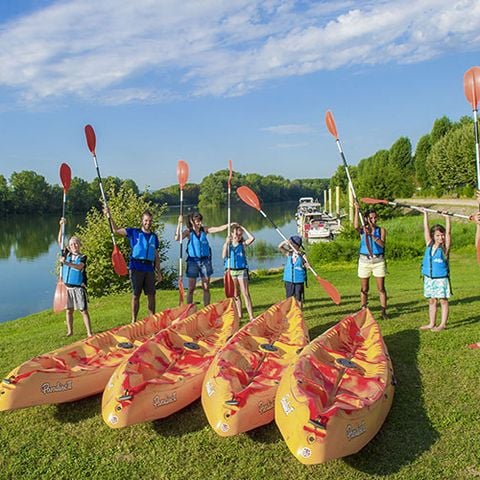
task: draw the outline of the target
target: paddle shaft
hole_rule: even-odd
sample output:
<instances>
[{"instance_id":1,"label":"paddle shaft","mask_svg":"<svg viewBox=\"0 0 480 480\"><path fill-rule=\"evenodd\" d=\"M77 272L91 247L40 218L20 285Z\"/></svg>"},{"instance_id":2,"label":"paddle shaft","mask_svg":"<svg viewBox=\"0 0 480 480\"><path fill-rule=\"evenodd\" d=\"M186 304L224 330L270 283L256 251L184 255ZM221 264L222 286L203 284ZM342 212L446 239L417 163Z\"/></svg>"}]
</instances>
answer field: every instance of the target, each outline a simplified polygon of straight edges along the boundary
<instances>
[{"instance_id":1,"label":"paddle shaft","mask_svg":"<svg viewBox=\"0 0 480 480\"><path fill-rule=\"evenodd\" d=\"M477 183L477 190L480 190L480 152L479 139L478 116L478 110L474 108L473 113L474 125L475 145L476 161Z\"/></svg>"},{"instance_id":2,"label":"paddle shaft","mask_svg":"<svg viewBox=\"0 0 480 480\"><path fill-rule=\"evenodd\" d=\"M307 260L306 255L301 252L292 242L288 240L278 227L271 218L267 216L265 212L261 209L259 209L259 212L268 220L269 220L272 225L279 235L289 244L291 248L305 260ZM308 267L315 276L315 277L319 278L319 276L310 264L307 262Z\"/></svg>"},{"instance_id":3,"label":"paddle shaft","mask_svg":"<svg viewBox=\"0 0 480 480\"><path fill-rule=\"evenodd\" d=\"M106 207L108 223L109 224L110 232L112 240L114 246L116 246L116 243L112 224L110 210L109 212L107 199L104 191L102 179L99 168L96 155L95 153L92 153L93 158L99 183L101 194L104 204L105 208Z\"/></svg>"},{"instance_id":4,"label":"paddle shaft","mask_svg":"<svg viewBox=\"0 0 480 480\"><path fill-rule=\"evenodd\" d=\"M230 169L229 177L228 179L227 202L227 235L230 246L231 239L231 167ZM230 270L230 266L231 258L230 251L228 251L228 255L227 266L229 272ZM230 162L230 168L231 164Z\"/></svg>"},{"instance_id":5,"label":"paddle shaft","mask_svg":"<svg viewBox=\"0 0 480 480\"><path fill-rule=\"evenodd\" d=\"M403 204L395 202L388 202L388 204L393 206L405 208L409 208L418 211L426 211L432 213L437 213L437 214L466 219L470 219L470 216L449 212L441 212L443 211L418 206Z\"/></svg>"}]
</instances>

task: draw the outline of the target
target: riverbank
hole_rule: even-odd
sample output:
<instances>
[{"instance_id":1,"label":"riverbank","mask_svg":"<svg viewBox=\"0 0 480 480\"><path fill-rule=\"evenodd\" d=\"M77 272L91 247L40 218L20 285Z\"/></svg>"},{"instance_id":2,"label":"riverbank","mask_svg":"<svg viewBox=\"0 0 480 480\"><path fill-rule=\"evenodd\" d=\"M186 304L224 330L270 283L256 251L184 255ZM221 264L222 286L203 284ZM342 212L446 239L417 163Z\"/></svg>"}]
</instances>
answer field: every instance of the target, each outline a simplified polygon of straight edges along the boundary
<instances>
[{"instance_id":1,"label":"riverbank","mask_svg":"<svg viewBox=\"0 0 480 480\"><path fill-rule=\"evenodd\" d=\"M388 479L468 479L480 475L480 457L477 442L480 432L478 374L479 352L467 349L466 345L480 339L478 320L480 270L472 252L452 255L452 282L454 291L448 328L441 333L421 332L417 328L427 319L427 305L422 296L422 282L419 276L419 261L391 261L386 284L390 298L390 320L379 322L394 365L397 386L392 410L378 435L358 454L320 466L303 466L290 454L274 423L237 437L220 438L210 429L199 401L165 420L136 425L122 430L110 430L101 419L101 395L68 404L40 406L11 412L0 412L0 466L3 478L37 479L42 478L69 479L126 477L152 479L250 479L254 478L366 480L376 476ZM21 361L83 337L85 333L79 317L75 316L75 334L71 340L64 337L63 315L47 311L0 325L0 375L4 376ZM305 317L312 339L359 307L359 288L355 264L351 262L317 269L319 274L336 285L342 295L342 305L335 306L311 277L306 292ZM90 305L94 330L98 332L129 321L130 294L94 299ZM281 274L252 278L251 290L256 315L284 296ZM179 292L168 291L158 294L159 308L176 305ZM378 316L378 298L372 284L371 309ZM212 301L223 298L223 286L212 287ZM145 301L143 297L141 313L145 314ZM200 292L196 292L195 301L200 299Z\"/></svg>"}]
</instances>

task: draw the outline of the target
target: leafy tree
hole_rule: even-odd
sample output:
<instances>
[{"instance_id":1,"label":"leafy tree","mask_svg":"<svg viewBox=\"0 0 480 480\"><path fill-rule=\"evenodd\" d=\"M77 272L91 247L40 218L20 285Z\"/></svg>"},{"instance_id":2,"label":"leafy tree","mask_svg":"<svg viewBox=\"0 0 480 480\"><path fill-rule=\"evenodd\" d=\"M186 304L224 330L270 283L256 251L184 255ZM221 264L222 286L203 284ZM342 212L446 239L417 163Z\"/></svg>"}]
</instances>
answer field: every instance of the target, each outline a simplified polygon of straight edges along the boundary
<instances>
[{"instance_id":1,"label":"leafy tree","mask_svg":"<svg viewBox=\"0 0 480 480\"><path fill-rule=\"evenodd\" d=\"M15 172L11 174L10 181L13 191L15 212L19 213L42 213L53 209L51 202L51 187L46 181L44 177L33 171L23 171L19 173Z\"/></svg>"},{"instance_id":2,"label":"leafy tree","mask_svg":"<svg viewBox=\"0 0 480 480\"><path fill-rule=\"evenodd\" d=\"M453 125L449 118L444 116L439 119L435 120L435 121L430 134L431 144L432 146L444 137L451 129Z\"/></svg>"},{"instance_id":3,"label":"leafy tree","mask_svg":"<svg viewBox=\"0 0 480 480\"><path fill-rule=\"evenodd\" d=\"M410 140L406 137L400 137L391 147L389 153L389 160L397 165L399 169L405 172L405 174L409 174L413 173L413 169L412 148Z\"/></svg>"},{"instance_id":4,"label":"leafy tree","mask_svg":"<svg viewBox=\"0 0 480 480\"><path fill-rule=\"evenodd\" d=\"M94 186L98 187L98 181L95 185L84 180L78 177L73 177L71 183L67 196L68 211L79 213L84 213L91 209L93 206L98 204L99 194L99 189L94 190Z\"/></svg>"},{"instance_id":5,"label":"leafy tree","mask_svg":"<svg viewBox=\"0 0 480 480\"><path fill-rule=\"evenodd\" d=\"M437 143L433 145L431 152L427 159L427 165L432 183L439 193L443 193L467 186L475 187L476 181L476 171L475 148L474 138L472 134L472 126L471 121L468 123L462 123L457 128L453 128L441 139Z\"/></svg>"},{"instance_id":6,"label":"leafy tree","mask_svg":"<svg viewBox=\"0 0 480 480\"><path fill-rule=\"evenodd\" d=\"M227 186L229 173L229 169L224 169L204 177L200 184L199 205L199 209L209 205L223 205L226 203L227 195Z\"/></svg>"},{"instance_id":7,"label":"leafy tree","mask_svg":"<svg viewBox=\"0 0 480 480\"><path fill-rule=\"evenodd\" d=\"M79 228L78 235L83 241L82 251L88 256L87 270L88 274L88 293L94 296L100 296L122 291L128 291L130 284L127 277L119 277L113 270L111 259L111 255L113 247L107 220L103 213L93 207L87 214L85 225ZM160 243L160 248L159 252L161 261L165 260L166 256L167 243L163 238L164 224L157 219L164 213L165 209L146 201L144 197L136 195L134 191L127 185L121 185L119 189L115 192L115 185L111 182L109 188L106 192L109 202L109 208L116 224L120 226L139 226L142 213L148 209L154 216L154 229L159 237ZM116 242L127 260L131 252L127 239L122 237L116 237Z\"/></svg>"},{"instance_id":8,"label":"leafy tree","mask_svg":"<svg viewBox=\"0 0 480 480\"><path fill-rule=\"evenodd\" d=\"M430 134L426 134L420 138L417 144L414 159L414 163L416 178L419 185L423 188L428 188L431 184L427 167L427 159L430 152L432 144Z\"/></svg>"},{"instance_id":9,"label":"leafy tree","mask_svg":"<svg viewBox=\"0 0 480 480\"><path fill-rule=\"evenodd\" d=\"M12 192L5 177L2 175L0 175L0 215L4 215L11 212L13 207L12 202Z\"/></svg>"}]
</instances>

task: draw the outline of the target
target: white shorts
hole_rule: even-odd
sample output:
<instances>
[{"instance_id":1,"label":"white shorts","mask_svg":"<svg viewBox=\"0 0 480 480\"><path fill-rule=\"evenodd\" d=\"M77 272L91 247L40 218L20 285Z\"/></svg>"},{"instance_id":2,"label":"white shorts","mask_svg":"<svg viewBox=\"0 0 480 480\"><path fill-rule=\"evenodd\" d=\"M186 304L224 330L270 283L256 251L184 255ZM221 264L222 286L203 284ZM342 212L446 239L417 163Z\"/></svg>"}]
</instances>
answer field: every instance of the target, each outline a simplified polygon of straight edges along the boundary
<instances>
[{"instance_id":1,"label":"white shorts","mask_svg":"<svg viewBox=\"0 0 480 480\"><path fill-rule=\"evenodd\" d=\"M369 258L365 257L360 257L358 264L358 278L369 278L373 274L374 277L386 277L386 266L384 257Z\"/></svg>"}]
</instances>

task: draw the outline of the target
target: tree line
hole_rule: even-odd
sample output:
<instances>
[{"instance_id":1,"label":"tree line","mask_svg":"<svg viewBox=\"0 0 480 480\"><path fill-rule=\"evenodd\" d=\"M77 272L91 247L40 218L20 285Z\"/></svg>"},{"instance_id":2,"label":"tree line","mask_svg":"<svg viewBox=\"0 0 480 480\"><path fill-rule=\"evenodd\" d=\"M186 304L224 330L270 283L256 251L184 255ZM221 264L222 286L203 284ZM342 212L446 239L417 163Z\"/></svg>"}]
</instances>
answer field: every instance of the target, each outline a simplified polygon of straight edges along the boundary
<instances>
[{"instance_id":1,"label":"tree line","mask_svg":"<svg viewBox=\"0 0 480 480\"><path fill-rule=\"evenodd\" d=\"M63 187L49 184L43 176L33 171L13 172L8 180L0 174L0 214L30 214L59 213L63 196ZM328 187L329 179L287 180L280 176L273 175L263 176L256 174L243 175L235 172L232 182L232 190L241 185L247 185L254 189L264 202L272 202L290 200L298 200L299 196L309 195L314 196ZM186 205L199 205L199 208L224 205L227 201L228 170L221 170L204 178L200 184L189 183L184 186L184 201ZM67 213L85 214L93 207L101 209L101 200L98 179L88 182L78 177L73 177L67 193ZM145 201L159 205L177 205L179 201L179 185L175 184L155 191L142 192ZM105 190L119 191L122 187L131 189L136 195L140 194L137 184L131 179L124 180L117 177L106 177L103 181Z\"/></svg>"},{"instance_id":2,"label":"tree line","mask_svg":"<svg viewBox=\"0 0 480 480\"><path fill-rule=\"evenodd\" d=\"M364 196L391 200L402 197L407 198L414 195L439 197L443 195L473 197L476 186L476 172L475 143L473 131L473 119L463 116L458 122L452 122L447 116L435 120L431 131L420 138L413 154L410 140L406 137L401 137L395 141L389 150L380 150L371 156L360 161L357 165L349 168L358 198ZM332 187L339 185L343 192L347 192L348 182L344 167L340 164L330 181Z\"/></svg>"}]
</instances>

